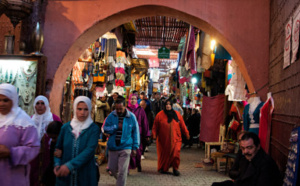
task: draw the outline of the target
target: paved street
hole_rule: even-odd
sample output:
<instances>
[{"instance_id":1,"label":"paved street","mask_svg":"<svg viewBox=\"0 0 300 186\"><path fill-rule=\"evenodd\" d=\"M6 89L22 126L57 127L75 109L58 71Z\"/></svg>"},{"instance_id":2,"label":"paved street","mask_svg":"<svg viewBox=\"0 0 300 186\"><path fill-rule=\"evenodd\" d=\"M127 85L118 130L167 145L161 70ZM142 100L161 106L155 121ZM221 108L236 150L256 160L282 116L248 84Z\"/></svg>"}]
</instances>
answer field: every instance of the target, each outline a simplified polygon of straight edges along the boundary
<instances>
[{"instance_id":1,"label":"paved street","mask_svg":"<svg viewBox=\"0 0 300 186\"><path fill-rule=\"evenodd\" d=\"M188 186L192 185L203 186L210 186L212 182L219 181L223 181L229 178L223 174L225 173L219 173L215 171L207 171L200 168L195 168L195 164L199 162L204 158L204 150L197 149L195 144L191 149L183 149L181 152L181 163L179 169L181 175L178 177L173 176L171 173L172 169L169 170L170 174L164 175L157 173L157 160L156 149L155 144L152 144L149 149L150 151L145 153L146 160L142 160L142 172L140 173L135 170L130 170L130 175L128 176L127 183L128 186L145 186L149 185L154 186L170 186L168 185L177 186ZM100 168L101 176L99 186L111 186L115 185L115 179L106 173L105 168L107 164L103 164Z\"/></svg>"}]
</instances>

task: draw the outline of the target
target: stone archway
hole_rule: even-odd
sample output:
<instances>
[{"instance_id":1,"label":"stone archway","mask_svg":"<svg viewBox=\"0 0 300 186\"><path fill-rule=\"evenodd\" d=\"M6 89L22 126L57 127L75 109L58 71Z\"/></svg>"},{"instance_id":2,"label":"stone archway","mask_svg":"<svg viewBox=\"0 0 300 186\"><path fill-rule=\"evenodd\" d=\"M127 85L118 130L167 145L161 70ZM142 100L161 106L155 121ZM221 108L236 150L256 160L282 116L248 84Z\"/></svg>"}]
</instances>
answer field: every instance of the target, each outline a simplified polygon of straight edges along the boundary
<instances>
[{"instance_id":1,"label":"stone archway","mask_svg":"<svg viewBox=\"0 0 300 186\"><path fill-rule=\"evenodd\" d=\"M269 38L269 1L263 1L258 0L250 1L208 1L204 0L194 1L176 0L170 1L154 0L150 3L145 0L120 1L113 0L109 1L48 1L45 24L45 39L44 52L48 59L48 78L53 78L53 86L50 96L50 106L55 114L59 114L59 107L61 100L61 95L66 78L80 55L90 43L106 32L126 22L143 17L159 15L164 16L174 17L189 23L199 28L215 38L218 42L224 46L237 62L251 92L258 91L262 95L266 92L268 80ZM97 13L97 8L106 7L101 13ZM93 14L88 12L96 12Z\"/></svg>"}]
</instances>

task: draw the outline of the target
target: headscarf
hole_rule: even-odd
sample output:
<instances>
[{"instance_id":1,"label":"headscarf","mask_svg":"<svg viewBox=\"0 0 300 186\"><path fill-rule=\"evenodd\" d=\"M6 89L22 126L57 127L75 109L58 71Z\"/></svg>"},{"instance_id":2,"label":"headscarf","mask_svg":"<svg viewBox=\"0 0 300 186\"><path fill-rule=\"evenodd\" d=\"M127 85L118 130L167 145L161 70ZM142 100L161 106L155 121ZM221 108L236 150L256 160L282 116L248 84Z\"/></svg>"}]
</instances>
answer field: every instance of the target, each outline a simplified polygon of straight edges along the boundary
<instances>
[{"instance_id":1,"label":"headscarf","mask_svg":"<svg viewBox=\"0 0 300 186\"><path fill-rule=\"evenodd\" d=\"M18 105L18 94L15 86L14 86L10 84L1 84L0 87L0 94L5 96L11 100L13 104L11 111L8 114L4 115L3 116L0 112L0 128L4 127L5 126L6 127L14 125L14 126L24 128L31 126L35 126L33 121L31 119Z\"/></svg>"},{"instance_id":2,"label":"headscarf","mask_svg":"<svg viewBox=\"0 0 300 186\"><path fill-rule=\"evenodd\" d=\"M73 119L72 119L70 124L73 129L72 132L75 136L77 139L78 137L82 131L83 130L88 128L93 122L92 118L91 117L91 112L92 106L91 101L88 97L84 96L78 96L74 101L73 108L74 114ZM80 102L84 102L86 104L88 108L89 114L86 120L82 122L77 119L76 113L77 107Z\"/></svg>"},{"instance_id":3,"label":"headscarf","mask_svg":"<svg viewBox=\"0 0 300 186\"><path fill-rule=\"evenodd\" d=\"M173 103L171 99L167 99L165 103L164 109L163 109L165 114L167 115L168 119L168 123L171 123L173 119L177 122L179 121L178 117L176 113L173 109L173 107L172 109ZM167 102L170 102L171 106L171 110L167 110L166 108Z\"/></svg>"},{"instance_id":4,"label":"headscarf","mask_svg":"<svg viewBox=\"0 0 300 186\"><path fill-rule=\"evenodd\" d=\"M135 105L133 105L131 103L131 99L134 95L138 100L138 96L135 94L130 94L128 101L128 107L132 110L134 110L139 106L137 102Z\"/></svg>"},{"instance_id":5,"label":"headscarf","mask_svg":"<svg viewBox=\"0 0 300 186\"><path fill-rule=\"evenodd\" d=\"M52 114L49 106L49 102L47 98L44 96L41 95L36 97L33 105L35 113L32 117L33 122L34 121L38 131L39 138L41 141L41 139L46 132L47 127L49 123L53 121L53 114ZM46 112L40 115L37 112L35 107L38 101L43 101L46 108Z\"/></svg>"}]
</instances>

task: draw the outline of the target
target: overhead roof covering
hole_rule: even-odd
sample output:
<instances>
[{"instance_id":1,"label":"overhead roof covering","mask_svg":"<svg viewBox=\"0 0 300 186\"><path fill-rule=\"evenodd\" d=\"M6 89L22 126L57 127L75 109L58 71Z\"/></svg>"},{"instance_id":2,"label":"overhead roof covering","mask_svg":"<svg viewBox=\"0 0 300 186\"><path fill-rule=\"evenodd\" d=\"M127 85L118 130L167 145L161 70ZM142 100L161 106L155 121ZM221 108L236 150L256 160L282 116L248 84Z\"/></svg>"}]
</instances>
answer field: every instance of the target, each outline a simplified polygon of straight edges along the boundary
<instances>
[{"instance_id":1,"label":"overhead roof covering","mask_svg":"<svg viewBox=\"0 0 300 186\"><path fill-rule=\"evenodd\" d=\"M189 24L174 18L161 16L156 16L154 17L147 17L139 19L134 21L136 27L135 44L138 45L147 45L152 47L150 48L158 48L164 46L172 50L177 50L178 45L182 36L188 32ZM195 32L196 34L199 30L195 28Z\"/></svg>"}]
</instances>

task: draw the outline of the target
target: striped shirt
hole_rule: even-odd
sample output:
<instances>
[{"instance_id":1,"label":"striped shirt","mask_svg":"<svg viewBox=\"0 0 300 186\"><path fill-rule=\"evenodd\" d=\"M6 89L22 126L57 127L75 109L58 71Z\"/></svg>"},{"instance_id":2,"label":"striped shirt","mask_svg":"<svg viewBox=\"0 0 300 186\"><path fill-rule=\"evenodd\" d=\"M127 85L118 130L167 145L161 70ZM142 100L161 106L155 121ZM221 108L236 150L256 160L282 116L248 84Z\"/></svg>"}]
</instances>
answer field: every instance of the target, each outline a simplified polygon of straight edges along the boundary
<instances>
[{"instance_id":1,"label":"striped shirt","mask_svg":"<svg viewBox=\"0 0 300 186\"><path fill-rule=\"evenodd\" d=\"M126 111L127 113L126 109L125 112L120 116L118 116L118 126L119 126L117 130L115 139L117 147L118 146L119 146L121 142L122 134L122 127L124 118L126 115Z\"/></svg>"}]
</instances>

